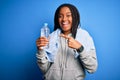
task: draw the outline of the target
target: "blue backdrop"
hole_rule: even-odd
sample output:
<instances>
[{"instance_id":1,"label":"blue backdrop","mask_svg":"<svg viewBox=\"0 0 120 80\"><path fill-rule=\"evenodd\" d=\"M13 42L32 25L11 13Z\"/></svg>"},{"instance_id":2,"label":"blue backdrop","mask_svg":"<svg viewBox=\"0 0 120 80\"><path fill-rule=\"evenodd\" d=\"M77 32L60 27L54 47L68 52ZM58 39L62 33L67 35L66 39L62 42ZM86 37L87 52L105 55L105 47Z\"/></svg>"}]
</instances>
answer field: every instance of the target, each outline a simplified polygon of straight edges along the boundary
<instances>
[{"instance_id":1,"label":"blue backdrop","mask_svg":"<svg viewBox=\"0 0 120 80\"><path fill-rule=\"evenodd\" d=\"M86 80L120 80L120 68L120 60L119 62L120 50L119 46L120 44L119 28L120 26L120 1L118 0L58 0L53 0L55 1L47 0L0 0L0 80L41 80L41 76L42 74L39 69L36 63L36 55L35 57L36 51L36 46L35 42L36 40L40 35L40 29L43 25L44 21L48 23L52 33L53 29L53 25L54 13L56 9L60 4L65 3L71 3L75 5L78 9L80 11L81 17L81 22L82 28L86 29L90 34L93 38L95 43L98 60L99 66L98 65L98 70L93 74L87 74Z\"/></svg>"}]
</instances>

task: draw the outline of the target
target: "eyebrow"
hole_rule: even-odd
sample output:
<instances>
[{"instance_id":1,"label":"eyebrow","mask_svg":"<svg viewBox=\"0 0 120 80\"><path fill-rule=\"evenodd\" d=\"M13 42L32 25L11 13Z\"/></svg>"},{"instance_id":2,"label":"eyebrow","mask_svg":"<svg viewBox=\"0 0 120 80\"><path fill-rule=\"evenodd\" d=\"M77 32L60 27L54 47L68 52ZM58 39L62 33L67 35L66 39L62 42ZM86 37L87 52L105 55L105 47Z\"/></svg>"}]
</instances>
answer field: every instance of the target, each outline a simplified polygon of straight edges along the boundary
<instances>
[{"instance_id":1,"label":"eyebrow","mask_svg":"<svg viewBox=\"0 0 120 80\"><path fill-rule=\"evenodd\" d=\"M72 14L71 12L67 12L68 15L69 13ZM63 13L58 13L61 14Z\"/></svg>"},{"instance_id":2,"label":"eyebrow","mask_svg":"<svg viewBox=\"0 0 120 80\"><path fill-rule=\"evenodd\" d=\"M72 12L68 12L66 13L70 13Z\"/></svg>"}]
</instances>

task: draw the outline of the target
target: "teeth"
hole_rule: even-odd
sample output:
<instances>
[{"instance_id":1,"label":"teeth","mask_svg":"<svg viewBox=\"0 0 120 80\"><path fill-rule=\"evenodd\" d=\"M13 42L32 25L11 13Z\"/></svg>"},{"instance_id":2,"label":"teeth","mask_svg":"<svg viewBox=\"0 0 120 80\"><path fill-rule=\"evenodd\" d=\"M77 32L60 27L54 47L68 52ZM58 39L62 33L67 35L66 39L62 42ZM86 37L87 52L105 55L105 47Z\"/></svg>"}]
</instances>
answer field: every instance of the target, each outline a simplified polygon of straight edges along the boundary
<instances>
[{"instance_id":1,"label":"teeth","mask_svg":"<svg viewBox=\"0 0 120 80\"><path fill-rule=\"evenodd\" d=\"M61 23L65 25L69 23L67 22L63 22L65 23Z\"/></svg>"}]
</instances>

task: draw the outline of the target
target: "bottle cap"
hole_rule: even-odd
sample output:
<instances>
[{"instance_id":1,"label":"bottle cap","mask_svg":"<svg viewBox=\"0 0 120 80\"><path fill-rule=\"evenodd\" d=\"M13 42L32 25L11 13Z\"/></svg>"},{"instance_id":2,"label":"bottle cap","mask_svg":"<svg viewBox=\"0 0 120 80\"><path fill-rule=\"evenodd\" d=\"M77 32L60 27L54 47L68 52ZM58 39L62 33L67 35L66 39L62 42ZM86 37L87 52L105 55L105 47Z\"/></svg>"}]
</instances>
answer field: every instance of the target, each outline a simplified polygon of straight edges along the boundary
<instances>
[{"instance_id":1,"label":"bottle cap","mask_svg":"<svg viewBox=\"0 0 120 80\"><path fill-rule=\"evenodd\" d=\"M48 23L44 23L44 26L48 26Z\"/></svg>"}]
</instances>

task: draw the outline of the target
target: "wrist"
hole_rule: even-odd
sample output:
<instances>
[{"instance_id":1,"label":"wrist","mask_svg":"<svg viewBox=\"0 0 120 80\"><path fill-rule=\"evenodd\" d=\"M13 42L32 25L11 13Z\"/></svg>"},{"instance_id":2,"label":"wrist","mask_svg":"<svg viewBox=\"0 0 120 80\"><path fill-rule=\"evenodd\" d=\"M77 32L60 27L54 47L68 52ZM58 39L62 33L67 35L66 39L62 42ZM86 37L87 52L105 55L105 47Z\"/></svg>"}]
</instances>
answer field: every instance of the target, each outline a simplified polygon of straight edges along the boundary
<instances>
[{"instance_id":1,"label":"wrist","mask_svg":"<svg viewBox=\"0 0 120 80\"><path fill-rule=\"evenodd\" d=\"M84 48L81 44L80 48L77 49L76 48L77 52L81 53L84 49Z\"/></svg>"}]
</instances>

